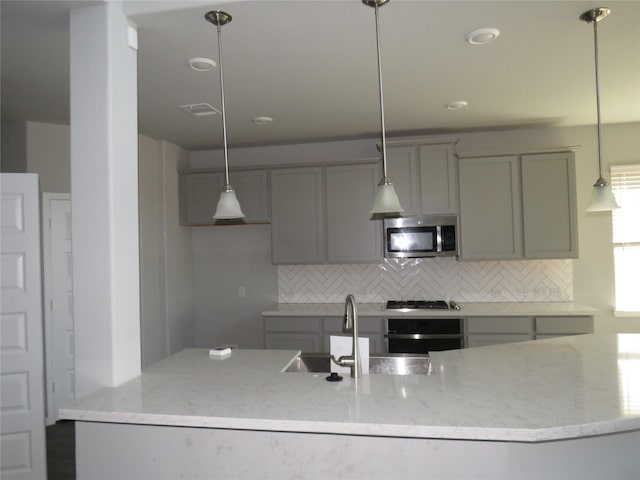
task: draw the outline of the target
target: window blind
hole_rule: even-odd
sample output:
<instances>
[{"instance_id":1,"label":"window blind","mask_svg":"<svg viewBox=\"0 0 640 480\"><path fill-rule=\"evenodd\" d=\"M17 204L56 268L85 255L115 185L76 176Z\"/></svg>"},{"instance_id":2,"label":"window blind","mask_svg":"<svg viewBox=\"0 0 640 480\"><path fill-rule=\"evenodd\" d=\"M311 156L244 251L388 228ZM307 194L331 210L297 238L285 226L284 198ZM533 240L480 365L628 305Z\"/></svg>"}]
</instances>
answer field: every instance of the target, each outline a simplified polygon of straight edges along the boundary
<instances>
[{"instance_id":1,"label":"window blind","mask_svg":"<svg viewBox=\"0 0 640 480\"><path fill-rule=\"evenodd\" d=\"M640 164L611 165L611 188L620 208L613 211L612 217L614 252L615 276L616 310L623 311L640 311L640 298L637 293L638 285L640 281Z\"/></svg>"}]
</instances>

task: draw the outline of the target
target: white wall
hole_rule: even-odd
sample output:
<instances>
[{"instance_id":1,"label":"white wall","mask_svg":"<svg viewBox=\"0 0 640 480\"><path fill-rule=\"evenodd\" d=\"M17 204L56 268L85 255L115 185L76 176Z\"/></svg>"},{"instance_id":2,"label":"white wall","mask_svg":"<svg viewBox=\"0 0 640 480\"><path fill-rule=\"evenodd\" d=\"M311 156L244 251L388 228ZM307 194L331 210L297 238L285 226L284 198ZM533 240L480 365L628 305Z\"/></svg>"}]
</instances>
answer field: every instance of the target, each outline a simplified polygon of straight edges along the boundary
<instances>
[{"instance_id":1,"label":"white wall","mask_svg":"<svg viewBox=\"0 0 640 480\"><path fill-rule=\"evenodd\" d=\"M196 319L196 347L209 347L226 343L237 344L242 348L264 348L263 322L260 312L277 303L277 268L271 264L270 225L237 225L225 226L193 227L193 258ZM243 286L247 296L239 297L239 290Z\"/></svg>"},{"instance_id":2,"label":"white wall","mask_svg":"<svg viewBox=\"0 0 640 480\"><path fill-rule=\"evenodd\" d=\"M1 147L0 171L7 173L27 173L26 158L26 122L2 122L0 139Z\"/></svg>"},{"instance_id":3,"label":"white wall","mask_svg":"<svg viewBox=\"0 0 640 480\"><path fill-rule=\"evenodd\" d=\"M178 213L178 169L183 168L188 156L186 151L166 142L139 136L139 183L140 233L142 360L143 368L177 351L194 345L194 314L191 228L179 226Z\"/></svg>"},{"instance_id":4,"label":"white wall","mask_svg":"<svg viewBox=\"0 0 640 480\"><path fill-rule=\"evenodd\" d=\"M9 172L23 172L40 174L40 192L70 193L70 129L68 125L51 124L27 121L28 122L2 123L2 170Z\"/></svg>"},{"instance_id":5,"label":"white wall","mask_svg":"<svg viewBox=\"0 0 640 480\"><path fill-rule=\"evenodd\" d=\"M195 320L193 275L192 236L192 228L179 225L179 211L178 170L186 167L188 160L188 152L163 140L161 144L163 173L164 227L165 294L168 341L168 355L194 345L194 336Z\"/></svg>"},{"instance_id":6,"label":"white wall","mask_svg":"<svg viewBox=\"0 0 640 480\"><path fill-rule=\"evenodd\" d=\"M70 146L69 139L70 131L69 126L34 122L28 121L26 125L27 143L27 164L29 171L39 173L41 180L41 192L67 193L71 192L70 157Z\"/></svg>"},{"instance_id":7,"label":"white wall","mask_svg":"<svg viewBox=\"0 0 640 480\"><path fill-rule=\"evenodd\" d=\"M613 313L615 303L613 259L611 232L611 215L606 213L586 213L585 209L589 200L592 186L598 176L597 159L596 127L541 128L470 133L448 134L461 138L456 148L458 153L526 151L567 146L579 146L576 155L577 201L580 214L578 220L580 258L573 261L574 301L597 308L602 312L596 319L596 332L640 332L640 317L616 317ZM335 161L347 161L378 156L375 146L376 140L360 140L354 141L230 149L230 166L262 166L272 164L290 164ZM608 178L608 164L640 162L640 124L604 125L602 138L603 150L603 167ZM222 165L222 156L220 151L200 151L191 153L191 168L208 168ZM202 278L196 284L196 289L200 288L198 284L219 285L219 281L213 273L207 278ZM196 311L203 306L196 304ZM201 297L196 291L196 299Z\"/></svg>"},{"instance_id":8,"label":"white wall","mask_svg":"<svg viewBox=\"0 0 640 480\"><path fill-rule=\"evenodd\" d=\"M179 226L178 215L178 168L184 168L188 160L188 152L168 143L139 135L139 155L140 261L141 267L140 278L142 345L142 366L146 366L180 349L194 345L194 312L191 240L191 228ZM70 193L70 126L30 122L2 123L3 143L3 158L21 159L14 168L32 173L39 173L42 192ZM2 169L12 166L3 160Z\"/></svg>"}]
</instances>

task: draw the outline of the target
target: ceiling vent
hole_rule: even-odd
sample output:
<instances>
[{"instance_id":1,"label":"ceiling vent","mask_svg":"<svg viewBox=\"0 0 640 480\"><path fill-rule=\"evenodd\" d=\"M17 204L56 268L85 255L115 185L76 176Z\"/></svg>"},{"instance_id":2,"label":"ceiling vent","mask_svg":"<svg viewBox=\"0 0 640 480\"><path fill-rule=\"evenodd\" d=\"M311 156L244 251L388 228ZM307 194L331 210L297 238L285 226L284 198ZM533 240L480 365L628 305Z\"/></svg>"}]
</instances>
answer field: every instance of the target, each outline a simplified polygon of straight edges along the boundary
<instances>
[{"instance_id":1,"label":"ceiling vent","mask_svg":"<svg viewBox=\"0 0 640 480\"><path fill-rule=\"evenodd\" d=\"M198 104L182 105L178 107L188 113L197 116L201 116L221 114L221 112L209 104L207 103L196 103Z\"/></svg>"}]
</instances>

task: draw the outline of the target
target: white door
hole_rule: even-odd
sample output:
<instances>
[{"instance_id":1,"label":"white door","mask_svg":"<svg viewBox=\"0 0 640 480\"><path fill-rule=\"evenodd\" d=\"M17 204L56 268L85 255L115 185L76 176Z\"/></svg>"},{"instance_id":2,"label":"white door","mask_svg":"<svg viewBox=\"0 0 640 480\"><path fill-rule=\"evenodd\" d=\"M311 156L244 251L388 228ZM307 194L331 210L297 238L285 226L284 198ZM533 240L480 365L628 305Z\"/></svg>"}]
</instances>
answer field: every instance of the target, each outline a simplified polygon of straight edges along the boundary
<instances>
[{"instance_id":1,"label":"white door","mask_svg":"<svg viewBox=\"0 0 640 480\"><path fill-rule=\"evenodd\" d=\"M1 449L0 476L3 480L16 479L46 479L45 425L44 418L44 374L40 258L40 228L38 178L36 174L1 174L1 214L0 218L1 238L1 309L0 313L1 409Z\"/></svg>"},{"instance_id":2,"label":"white door","mask_svg":"<svg viewBox=\"0 0 640 480\"><path fill-rule=\"evenodd\" d=\"M43 221L43 251L45 338L47 408L47 424L54 424L58 418L57 412L59 407L69 403L75 399L74 379L73 318L71 235L71 205L70 194L42 193Z\"/></svg>"}]
</instances>

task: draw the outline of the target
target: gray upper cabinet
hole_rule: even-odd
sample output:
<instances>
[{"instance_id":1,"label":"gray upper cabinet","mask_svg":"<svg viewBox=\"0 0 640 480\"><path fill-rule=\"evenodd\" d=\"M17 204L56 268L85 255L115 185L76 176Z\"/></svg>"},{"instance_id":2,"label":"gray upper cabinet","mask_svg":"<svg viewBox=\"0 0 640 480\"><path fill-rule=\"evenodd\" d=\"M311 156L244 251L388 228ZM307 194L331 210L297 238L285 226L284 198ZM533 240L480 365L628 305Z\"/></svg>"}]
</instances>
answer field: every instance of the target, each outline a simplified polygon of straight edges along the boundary
<instances>
[{"instance_id":1,"label":"gray upper cabinet","mask_svg":"<svg viewBox=\"0 0 640 480\"><path fill-rule=\"evenodd\" d=\"M458 201L456 160L453 150L453 144L435 144L433 145L420 145L418 149L419 155L421 206L421 213L426 215L431 214L458 214Z\"/></svg>"},{"instance_id":2,"label":"gray upper cabinet","mask_svg":"<svg viewBox=\"0 0 640 480\"><path fill-rule=\"evenodd\" d=\"M522 155L522 182L525 258L578 258L575 160L572 152L560 152L562 153Z\"/></svg>"},{"instance_id":3,"label":"gray upper cabinet","mask_svg":"<svg viewBox=\"0 0 640 480\"><path fill-rule=\"evenodd\" d=\"M420 187L418 170L417 147L412 145L408 146L401 145L387 148L387 164L389 180L394 184L400 203L404 210L403 216L412 216L419 215L421 207L420 202Z\"/></svg>"},{"instance_id":4,"label":"gray upper cabinet","mask_svg":"<svg viewBox=\"0 0 640 480\"><path fill-rule=\"evenodd\" d=\"M323 167L302 167L300 168L276 169L271 172L271 206L272 228L272 260L274 264L289 264L322 263L326 260L324 190Z\"/></svg>"},{"instance_id":5,"label":"gray upper cabinet","mask_svg":"<svg viewBox=\"0 0 640 480\"><path fill-rule=\"evenodd\" d=\"M373 205L376 187L381 174L381 168L376 164L364 164L360 165L350 165L330 166L326 167L327 246L327 262L334 263L379 262L382 257L382 236L381 221L371 220L370 211Z\"/></svg>"},{"instance_id":6,"label":"gray upper cabinet","mask_svg":"<svg viewBox=\"0 0 640 480\"><path fill-rule=\"evenodd\" d=\"M379 165L368 163L311 167L300 167L284 169L274 169L271 174L272 202L272 260L274 264L349 263L378 263L382 257L382 234L380 221L370 219L376 185L381 174Z\"/></svg>"},{"instance_id":7,"label":"gray upper cabinet","mask_svg":"<svg viewBox=\"0 0 640 480\"><path fill-rule=\"evenodd\" d=\"M181 225L211 225L215 223L213 217L224 181L224 172L192 172L180 174L180 209ZM245 216L245 223L269 223L269 197L267 176L268 172L264 170L241 170L230 172L230 181L235 191Z\"/></svg>"},{"instance_id":8,"label":"gray upper cabinet","mask_svg":"<svg viewBox=\"0 0 640 480\"><path fill-rule=\"evenodd\" d=\"M578 254L575 179L575 161L573 152L548 153L472 158L460 158L459 163L460 218L460 258L464 260L568 258L576 258Z\"/></svg>"},{"instance_id":9,"label":"gray upper cabinet","mask_svg":"<svg viewBox=\"0 0 640 480\"><path fill-rule=\"evenodd\" d=\"M460 158L459 164L460 218L460 258L466 260L507 259L523 258L522 225L522 214L520 186L520 167L518 156L500 156L498 157L472 158Z\"/></svg>"},{"instance_id":10,"label":"gray upper cabinet","mask_svg":"<svg viewBox=\"0 0 640 480\"><path fill-rule=\"evenodd\" d=\"M457 164L453 148L454 144L452 140L446 143L432 143L425 140L411 140L407 141L392 142L387 149L389 178L395 185L401 204L405 211L402 216L441 214L458 214Z\"/></svg>"}]
</instances>

